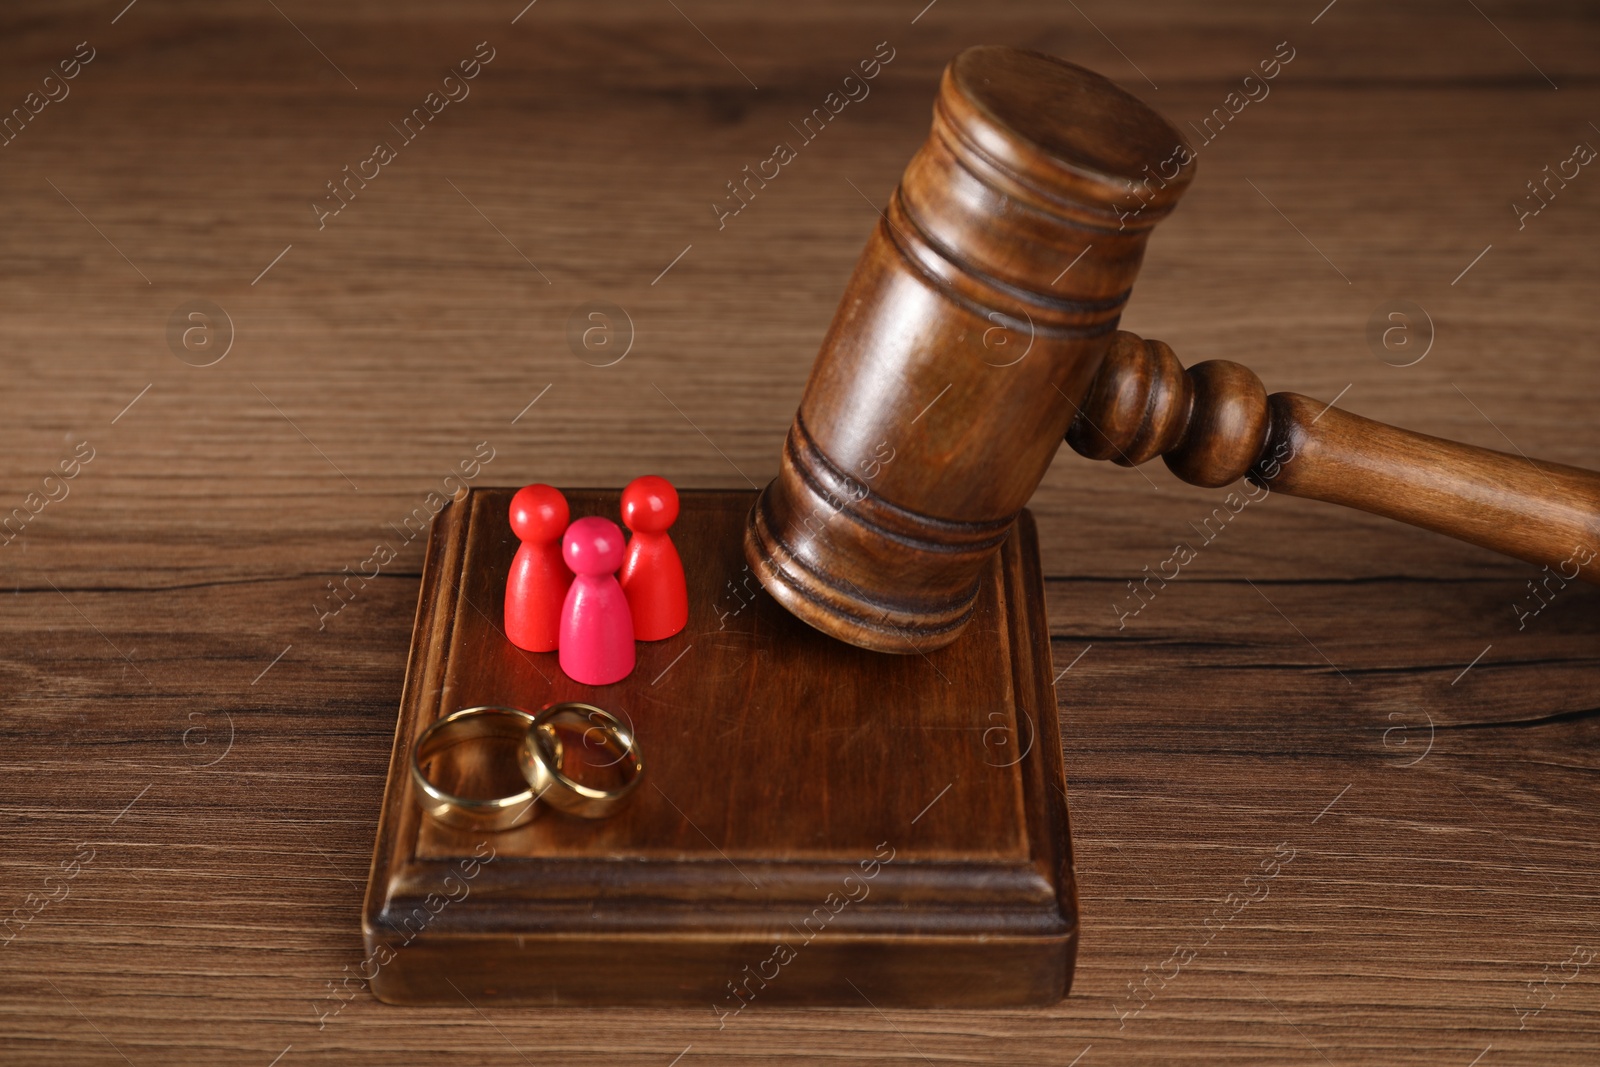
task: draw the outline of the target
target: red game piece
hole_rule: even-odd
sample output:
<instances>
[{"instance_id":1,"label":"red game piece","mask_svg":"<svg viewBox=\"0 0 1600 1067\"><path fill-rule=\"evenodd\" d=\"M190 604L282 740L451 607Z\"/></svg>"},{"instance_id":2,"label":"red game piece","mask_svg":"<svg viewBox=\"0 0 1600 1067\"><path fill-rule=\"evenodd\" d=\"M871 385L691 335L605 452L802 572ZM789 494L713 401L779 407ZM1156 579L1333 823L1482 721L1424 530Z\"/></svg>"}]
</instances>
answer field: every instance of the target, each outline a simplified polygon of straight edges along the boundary
<instances>
[{"instance_id":1,"label":"red game piece","mask_svg":"<svg viewBox=\"0 0 1600 1067\"><path fill-rule=\"evenodd\" d=\"M509 508L510 527L521 541L507 579L504 615L506 637L517 647L534 652L550 652L558 648L562 608L573 576L563 559L561 539L569 520L569 506L560 491L548 485L537 484L524 487L515 494Z\"/></svg>"},{"instance_id":2,"label":"red game piece","mask_svg":"<svg viewBox=\"0 0 1600 1067\"><path fill-rule=\"evenodd\" d=\"M686 579L679 555L667 531L679 515L678 495L670 482L658 476L643 476L633 480L621 494L623 521L634 535L628 544L619 579L630 606L636 639L654 641L668 638L683 630L688 618Z\"/></svg>"},{"instance_id":3,"label":"red game piece","mask_svg":"<svg viewBox=\"0 0 1600 1067\"><path fill-rule=\"evenodd\" d=\"M560 669L574 680L587 685L607 685L625 678L636 664L633 626L627 599L614 576L623 559L624 542L621 530L608 519L592 516L576 520L568 527L561 546L566 563L576 573L561 612L559 655Z\"/></svg>"}]
</instances>

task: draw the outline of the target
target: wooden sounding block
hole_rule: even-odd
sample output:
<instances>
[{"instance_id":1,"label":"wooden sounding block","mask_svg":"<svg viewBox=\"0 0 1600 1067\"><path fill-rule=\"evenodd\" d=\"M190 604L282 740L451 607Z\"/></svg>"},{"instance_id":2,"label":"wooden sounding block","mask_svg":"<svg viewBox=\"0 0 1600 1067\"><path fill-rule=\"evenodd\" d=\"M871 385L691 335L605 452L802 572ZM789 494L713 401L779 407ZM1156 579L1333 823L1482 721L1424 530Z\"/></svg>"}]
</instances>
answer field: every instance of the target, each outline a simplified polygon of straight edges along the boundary
<instances>
[{"instance_id":1,"label":"wooden sounding block","mask_svg":"<svg viewBox=\"0 0 1600 1067\"><path fill-rule=\"evenodd\" d=\"M637 669L621 683L590 688L563 677L552 654L519 651L500 632L506 578L517 544L506 519L511 489L475 489L441 511L433 527L363 916L371 989L389 1003L684 1004L728 1014L767 1004L991 1007L1055 1002L1070 986L1078 928L1064 779L1034 528L1025 513L988 564L963 641L923 655L882 655L834 640L800 622L763 592L741 552L754 492L684 491L674 535L689 588L689 625L669 640L639 644ZM451 829L422 815L408 771L412 745L432 721L459 708L486 704L538 709L565 699L595 703L633 726L646 767L642 783L621 813L592 822L549 810L524 827L496 834ZM618 514L618 491L570 491L572 517Z\"/></svg>"}]
</instances>

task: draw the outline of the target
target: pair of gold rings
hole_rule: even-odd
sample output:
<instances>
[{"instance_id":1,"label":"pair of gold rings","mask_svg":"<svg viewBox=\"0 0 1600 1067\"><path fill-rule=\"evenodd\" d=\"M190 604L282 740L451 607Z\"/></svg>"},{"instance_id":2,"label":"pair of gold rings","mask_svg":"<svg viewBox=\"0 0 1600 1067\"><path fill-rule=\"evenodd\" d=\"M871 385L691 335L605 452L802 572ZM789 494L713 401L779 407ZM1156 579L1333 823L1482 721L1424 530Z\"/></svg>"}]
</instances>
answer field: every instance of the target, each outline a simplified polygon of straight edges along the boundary
<instances>
[{"instance_id":1,"label":"pair of gold rings","mask_svg":"<svg viewBox=\"0 0 1600 1067\"><path fill-rule=\"evenodd\" d=\"M625 803L639 783L644 767L632 731L609 712L589 704L565 702L550 705L536 715L514 707L484 706L461 709L432 723L414 745L410 766L422 808L431 816L449 826L487 831L502 831L525 825L539 814L541 801L566 813L586 818L605 818ZM484 797L459 796L432 781L424 768L448 750L467 743L518 741L517 764L527 788L507 795ZM618 781L615 785L597 786L578 781L563 769L567 749L561 734L579 732L583 746L597 748L612 758L600 766Z\"/></svg>"}]
</instances>

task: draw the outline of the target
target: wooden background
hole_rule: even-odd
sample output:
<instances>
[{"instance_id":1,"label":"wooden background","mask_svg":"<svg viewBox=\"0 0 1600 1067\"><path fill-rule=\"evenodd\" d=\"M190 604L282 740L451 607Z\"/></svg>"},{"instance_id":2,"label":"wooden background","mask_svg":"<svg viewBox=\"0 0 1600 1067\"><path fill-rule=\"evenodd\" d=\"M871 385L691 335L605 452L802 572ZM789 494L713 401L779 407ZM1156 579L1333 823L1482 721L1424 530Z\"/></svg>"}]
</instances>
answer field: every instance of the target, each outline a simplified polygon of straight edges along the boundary
<instances>
[{"instance_id":1,"label":"wooden background","mask_svg":"<svg viewBox=\"0 0 1600 1067\"><path fill-rule=\"evenodd\" d=\"M924 135L939 67L963 45L990 41L1041 48L1107 73L1181 124L1204 115L1283 40L1296 58L1201 154L1195 188L1155 237L1125 325L1173 344L1184 359L1239 358L1267 381L1422 431L1582 466L1600 466L1593 337L1600 175L1587 167L1520 231L1510 203L1583 140L1600 147L1600 22L1587 4L1347 0L1260 4L981 3L974 0L738 4L725 0L406 3L29 1L0 12L0 107L10 111L85 39L96 58L0 152L0 515L63 483L44 478L84 440L95 457L1 552L0 913L14 916L0 954L0 1059L9 1064L776 1063L1579 1064L1600 1049L1599 592L1574 586L1517 628L1532 568L1336 508L1277 497L1249 506L1143 613L1118 630L1110 602L1221 502L1156 468L1133 472L1061 455L1037 497L1075 834L1084 928L1074 994L1057 1007L1003 1013L751 1009L719 1031L713 1011L391 1009L362 994L319 1028L330 985L361 960L358 916L418 586L417 542L334 617L318 618L327 581L354 568L483 441L495 455L474 484L618 485L649 469L687 486L741 486L769 479L814 352L875 214ZM480 78L321 231L307 205L484 40L496 51ZM722 231L709 205L884 40L896 50L883 75ZM1435 337L1421 363L1391 367L1366 342L1367 320L1398 298L1424 307ZM591 367L567 343L568 316L597 300L626 309L634 341L621 363ZM202 298L232 319L229 354L203 370L175 357L166 324ZM1278 876L1246 883L1277 850Z\"/></svg>"}]
</instances>

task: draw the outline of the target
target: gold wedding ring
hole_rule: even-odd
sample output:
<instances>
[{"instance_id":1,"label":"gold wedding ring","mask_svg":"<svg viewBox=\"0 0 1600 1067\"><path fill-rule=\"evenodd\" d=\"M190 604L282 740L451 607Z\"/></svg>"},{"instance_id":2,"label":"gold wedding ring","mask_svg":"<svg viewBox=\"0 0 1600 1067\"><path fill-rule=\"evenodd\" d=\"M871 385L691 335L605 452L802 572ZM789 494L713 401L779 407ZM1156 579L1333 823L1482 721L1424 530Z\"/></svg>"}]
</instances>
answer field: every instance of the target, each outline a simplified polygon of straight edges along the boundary
<instances>
[{"instance_id":1,"label":"gold wedding ring","mask_svg":"<svg viewBox=\"0 0 1600 1067\"><path fill-rule=\"evenodd\" d=\"M590 819L603 818L615 812L631 795L643 775L643 764L631 730L609 712L588 703L566 702L549 705L536 716L516 707L480 706L461 709L432 723L416 742L409 765L423 811L448 826L485 831L504 831L527 824L539 814L540 799L568 814ZM528 788L503 796L471 797L453 793L432 781L423 767L463 743L518 741L517 763ZM610 758L592 764L619 780L614 786L606 787L585 784L567 774L563 766L570 745L561 736L564 731L582 740L573 750L597 749ZM480 777L492 775L492 765L481 760L466 766Z\"/></svg>"},{"instance_id":2,"label":"gold wedding ring","mask_svg":"<svg viewBox=\"0 0 1600 1067\"><path fill-rule=\"evenodd\" d=\"M531 783L542 783L542 798L551 805L571 815L587 818L605 818L626 802L641 780L644 767L631 730L609 712L590 704L575 702L554 703L540 712L524 736L519 762L525 778ZM600 766L614 769L621 783L609 788L588 785L568 775L562 765L570 744L563 745L560 730L581 731L582 749L598 748L612 757Z\"/></svg>"},{"instance_id":3,"label":"gold wedding ring","mask_svg":"<svg viewBox=\"0 0 1600 1067\"><path fill-rule=\"evenodd\" d=\"M543 773L543 765L535 769L535 775L525 775L528 788L509 795L485 798L459 796L431 782L423 767L448 750L467 742L500 740L523 741L535 724L535 716L523 710L509 707L479 706L459 710L432 723L418 740L412 751L411 774L420 795L419 802L425 811L439 821L454 827L498 832L527 824L539 813L537 798L550 784L548 773Z\"/></svg>"}]
</instances>

